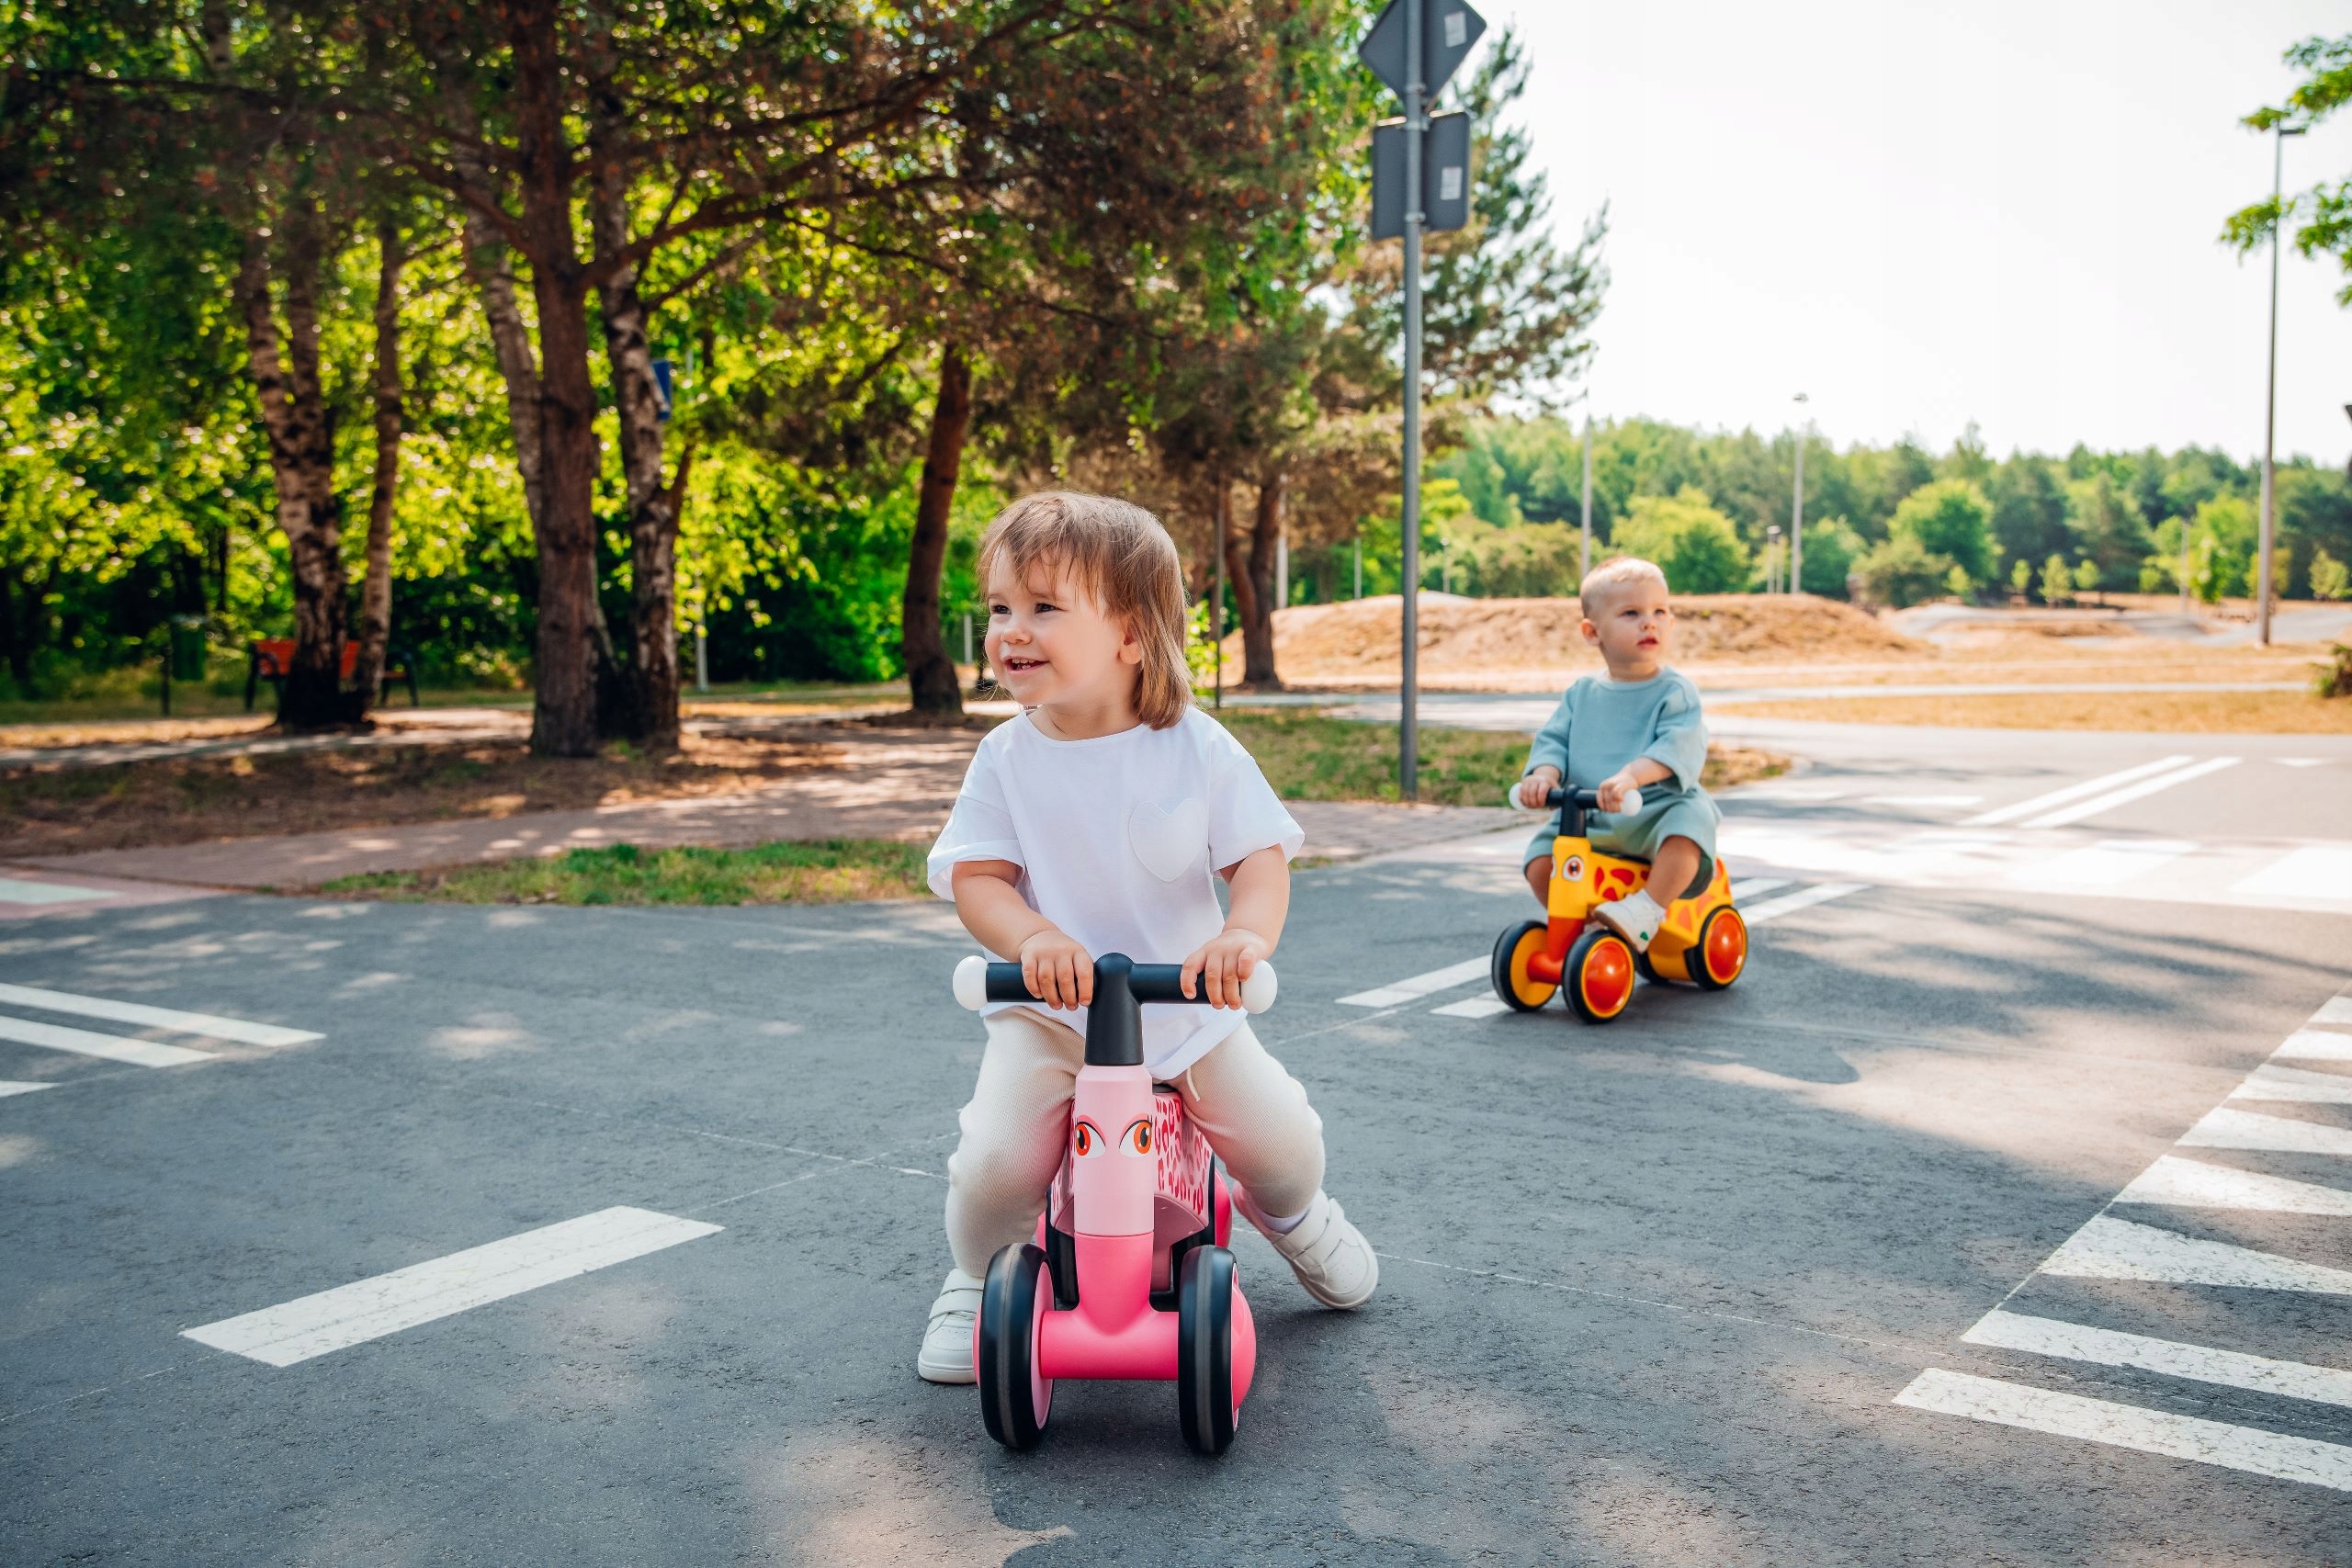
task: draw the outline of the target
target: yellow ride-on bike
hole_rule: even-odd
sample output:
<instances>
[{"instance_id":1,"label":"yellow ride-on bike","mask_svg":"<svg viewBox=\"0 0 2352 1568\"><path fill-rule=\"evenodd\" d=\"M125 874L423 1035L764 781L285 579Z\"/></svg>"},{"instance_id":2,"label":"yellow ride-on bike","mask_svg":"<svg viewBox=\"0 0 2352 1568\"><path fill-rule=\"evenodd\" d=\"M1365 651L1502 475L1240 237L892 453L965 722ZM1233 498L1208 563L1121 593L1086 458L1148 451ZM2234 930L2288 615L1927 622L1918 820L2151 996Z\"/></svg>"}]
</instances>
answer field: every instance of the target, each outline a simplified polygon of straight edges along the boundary
<instances>
[{"instance_id":1,"label":"yellow ride-on bike","mask_svg":"<svg viewBox=\"0 0 2352 1568\"><path fill-rule=\"evenodd\" d=\"M1548 920L1524 920L1502 931L1494 949L1491 974L1497 996L1518 1011L1536 1011L1563 990L1576 1014L1587 1023L1608 1023L1623 1014L1632 999L1636 974L1654 982L1686 982L1709 991L1725 989L1740 976L1748 953L1747 927L1732 901L1727 870L1718 857L1712 880L1699 894L1669 903L1646 954L1637 954L1623 937L1589 917L1597 906L1643 887L1650 872L1649 863L1595 852L1587 835L1586 814L1598 809L1595 791L1557 788L1547 794L1545 805L1558 808L1547 902ZM1628 794L1623 815L1640 810L1638 794Z\"/></svg>"}]
</instances>

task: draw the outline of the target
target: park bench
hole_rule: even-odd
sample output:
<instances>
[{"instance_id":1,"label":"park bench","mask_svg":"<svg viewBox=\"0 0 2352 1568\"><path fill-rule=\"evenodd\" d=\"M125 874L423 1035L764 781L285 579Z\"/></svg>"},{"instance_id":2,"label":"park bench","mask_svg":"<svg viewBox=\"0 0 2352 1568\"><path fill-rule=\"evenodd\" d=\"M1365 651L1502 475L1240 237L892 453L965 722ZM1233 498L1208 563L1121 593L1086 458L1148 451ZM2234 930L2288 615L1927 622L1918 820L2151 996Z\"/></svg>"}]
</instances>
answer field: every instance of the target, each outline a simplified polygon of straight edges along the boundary
<instances>
[{"instance_id":1,"label":"park bench","mask_svg":"<svg viewBox=\"0 0 2352 1568\"><path fill-rule=\"evenodd\" d=\"M249 664L245 695L245 710L254 710L259 684L266 680L280 696L293 660L296 644L292 638L264 638L249 643ZM395 649L388 649L380 681L379 702L388 699L395 682L405 683L413 706L421 705L413 657ZM358 644L348 638L342 643L338 670L338 679L348 682L356 670Z\"/></svg>"}]
</instances>

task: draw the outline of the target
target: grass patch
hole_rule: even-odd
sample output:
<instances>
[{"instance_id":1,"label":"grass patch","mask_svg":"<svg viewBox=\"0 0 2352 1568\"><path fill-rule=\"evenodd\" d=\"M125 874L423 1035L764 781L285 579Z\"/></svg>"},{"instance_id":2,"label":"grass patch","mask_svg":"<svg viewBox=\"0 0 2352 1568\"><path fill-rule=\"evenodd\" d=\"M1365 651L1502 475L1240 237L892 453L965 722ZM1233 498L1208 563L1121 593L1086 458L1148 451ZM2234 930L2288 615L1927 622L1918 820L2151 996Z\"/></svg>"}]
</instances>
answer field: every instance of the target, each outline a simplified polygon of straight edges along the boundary
<instances>
[{"instance_id":1,"label":"grass patch","mask_svg":"<svg viewBox=\"0 0 2352 1568\"><path fill-rule=\"evenodd\" d=\"M1396 800L1399 727L1286 710L1227 710L1221 721L1253 755L1277 794L1287 800ZM1521 776L1530 741L1521 734L1422 726L1419 731L1419 795L1424 803L1455 806L1501 806L1506 791ZM1716 790L1780 773L1788 767L1788 759L1764 751L1713 746L1702 784Z\"/></svg>"},{"instance_id":2,"label":"grass patch","mask_svg":"<svg viewBox=\"0 0 2352 1568\"><path fill-rule=\"evenodd\" d=\"M923 892L926 846L885 840L838 840L811 842L781 841L734 849L690 847L648 850L630 843L571 850L559 856L412 872L372 874L334 879L315 890L324 896L398 901L497 904L741 906L761 904L814 904L916 897Z\"/></svg>"},{"instance_id":3,"label":"grass patch","mask_svg":"<svg viewBox=\"0 0 2352 1568\"><path fill-rule=\"evenodd\" d=\"M2151 692L2115 694L2048 694L1842 698L1737 705L1742 716L1833 722L2029 729L2191 733L2352 734L2352 702L2292 692Z\"/></svg>"}]
</instances>

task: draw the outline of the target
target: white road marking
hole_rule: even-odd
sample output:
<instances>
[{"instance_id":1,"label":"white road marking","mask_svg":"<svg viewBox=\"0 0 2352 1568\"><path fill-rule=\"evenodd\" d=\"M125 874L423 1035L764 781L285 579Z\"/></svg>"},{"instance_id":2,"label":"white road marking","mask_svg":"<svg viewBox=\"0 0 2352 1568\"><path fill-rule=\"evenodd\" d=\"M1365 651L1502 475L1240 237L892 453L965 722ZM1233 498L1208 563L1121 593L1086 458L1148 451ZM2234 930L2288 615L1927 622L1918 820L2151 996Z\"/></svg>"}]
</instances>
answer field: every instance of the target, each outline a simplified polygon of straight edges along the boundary
<instances>
[{"instance_id":1,"label":"white road marking","mask_svg":"<svg viewBox=\"0 0 2352 1568\"><path fill-rule=\"evenodd\" d=\"M1852 793L1851 787L1789 784L1785 785L1755 785L1741 789L1728 798L1742 800L1772 800L1800 802L1826 801L1839 799Z\"/></svg>"},{"instance_id":2,"label":"white road marking","mask_svg":"<svg viewBox=\"0 0 2352 1568\"><path fill-rule=\"evenodd\" d=\"M2352 1076L2306 1071L2267 1064L2258 1066L2232 1093L2229 1098L2334 1104L2352 1104Z\"/></svg>"},{"instance_id":3,"label":"white road marking","mask_svg":"<svg viewBox=\"0 0 2352 1568\"><path fill-rule=\"evenodd\" d=\"M0 984L0 1003L140 1025L273 1048L323 1039L318 1032L147 1005L108 998L90 997L34 987Z\"/></svg>"},{"instance_id":4,"label":"white road marking","mask_svg":"<svg viewBox=\"0 0 2352 1568\"><path fill-rule=\"evenodd\" d=\"M616 1206L270 1307L184 1331L185 1337L274 1366L284 1367L709 1235L723 1227L627 1206Z\"/></svg>"},{"instance_id":5,"label":"white road marking","mask_svg":"<svg viewBox=\"0 0 2352 1568\"><path fill-rule=\"evenodd\" d=\"M213 1058L215 1054L190 1048L0 1016L0 1040L151 1067L168 1067Z\"/></svg>"},{"instance_id":6,"label":"white road marking","mask_svg":"<svg viewBox=\"0 0 2352 1568\"><path fill-rule=\"evenodd\" d=\"M1996 1308L1962 1337L1967 1342L2112 1366L2130 1367L2172 1376L2315 1402L2352 1407L2352 1371L2272 1359L2003 1311Z\"/></svg>"},{"instance_id":7,"label":"white road marking","mask_svg":"<svg viewBox=\"0 0 2352 1568\"><path fill-rule=\"evenodd\" d=\"M1976 794L1961 794L1940 795L1925 794L1921 795L1887 795L1864 797L1864 805L1958 807L1978 804L1984 797Z\"/></svg>"},{"instance_id":8,"label":"white road marking","mask_svg":"<svg viewBox=\"0 0 2352 1568\"><path fill-rule=\"evenodd\" d=\"M2327 759L2314 758L2279 758L2274 760L2283 765L2299 768L2324 765Z\"/></svg>"},{"instance_id":9,"label":"white road marking","mask_svg":"<svg viewBox=\"0 0 2352 1568\"><path fill-rule=\"evenodd\" d=\"M2220 757L2149 778L2027 820L2019 825L2026 829L2040 829L2067 825L2238 764L2241 759L2233 757Z\"/></svg>"},{"instance_id":10,"label":"white road marking","mask_svg":"<svg viewBox=\"0 0 2352 1568\"><path fill-rule=\"evenodd\" d=\"M0 1098L4 1098L39 1091L55 1087L52 1083L43 1082L26 1082L0 1080Z\"/></svg>"},{"instance_id":11,"label":"white road marking","mask_svg":"<svg viewBox=\"0 0 2352 1568\"><path fill-rule=\"evenodd\" d=\"M1485 955L1404 979L1386 986L1340 998L1340 1005L1376 1008L1394 1006L1487 976L1491 966L1491 955Z\"/></svg>"},{"instance_id":12,"label":"white road marking","mask_svg":"<svg viewBox=\"0 0 2352 1568\"><path fill-rule=\"evenodd\" d=\"M2352 1156L2352 1130L2291 1118L2258 1114L2222 1107L2209 1112L2178 1140L2179 1146L2340 1156Z\"/></svg>"},{"instance_id":13,"label":"white road marking","mask_svg":"<svg viewBox=\"0 0 2352 1568\"><path fill-rule=\"evenodd\" d=\"M2294 850L2232 886L2234 893L2262 897L2313 897L2352 904L2352 848L2308 846Z\"/></svg>"},{"instance_id":14,"label":"white road marking","mask_svg":"<svg viewBox=\"0 0 2352 1568\"><path fill-rule=\"evenodd\" d=\"M2217 1208L2352 1217L2352 1191L2169 1156L2161 1157L2119 1194L2114 1201L2202 1208Z\"/></svg>"},{"instance_id":15,"label":"white road marking","mask_svg":"<svg viewBox=\"0 0 2352 1568\"><path fill-rule=\"evenodd\" d=\"M2303 1028L2291 1034L2273 1054L2274 1059L2280 1057L2307 1060L2352 1061L2352 1035L2324 1029Z\"/></svg>"},{"instance_id":16,"label":"white road marking","mask_svg":"<svg viewBox=\"0 0 2352 1568\"><path fill-rule=\"evenodd\" d=\"M1775 877L1752 877L1732 882L1728 889L1736 901L1759 897L1765 893L1790 885L1791 879Z\"/></svg>"},{"instance_id":17,"label":"white road marking","mask_svg":"<svg viewBox=\"0 0 2352 1568\"><path fill-rule=\"evenodd\" d=\"M1511 1010L1510 1004L1492 995L1474 997L1430 1010L1434 1015L1475 1019L1489 1017Z\"/></svg>"},{"instance_id":18,"label":"white road marking","mask_svg":"<svg viewBox=\"0 0 2352 1568\"><path fill-rule=\"evenodd\" d=\"M106 891L78 886L41 883L0 876L0 902L41 905L105 899L116 896Z\"/></svg>"},{"instance_id":19,"label":"white road marking","mask_svg":"<svg viewBox=\"0 0 2352 1568\"><path fill-rule=\"evenodd\" d=\"M1964 819L1962 826L1985 826L2003 823L2191 761L2188 754L2177 754L2055 790Z\"/></svg>"},{"instance_id":20,"label":"white road marking","mask_svg":"<svg viewBox=\"0 0 2352 1568\"><path fill-rule=\"evenodd\" d=\"M2088 1222L2041 1266L2041 1272L2066 1278L2105 1279L2352 1295L2352 1271L2190 1236L2101 1214Z\"/></svg>"},{"instance_id":21,"label":"white road marking","mask_svg":"<svg viewBox=\"0 0 2352 1568\"><path fill-rule=\"evenodd\" d=\"M2324 1004L2308 1021L2319 1025L2336 1024L2352 1026L2352 996L2338 996Z\"/></svg>"},{"instance_id":22,"label":"white road marking","mask_svg":"<svg viewBox=\"0 0 2352 1568\"><path fill-rule=\"evenodd\" d=\"M2012 868L2009 880L2017 884L2077 889L2117 886L2139 877L2199 848L2196 842L2172 840L2107 840L2050 858Z\"/></svg>"},{"instance_id":23,"label":"white road marking","mask_svg":"<svg viewBox=\"0 0 2352 1568\"><path fill-rule=\"evenodd\" d=\"M1745 922L1751 927L1799 910L1862 890L1863 884L1826 883L1813 886L1739 911Z\"/></svg>"},{"instance_id":24,"label":"white road marking","mask_svg":"<svg viewBox=\"0 0 2352 1568\"><path fill-rule=\"evenodd\" d=\"M2341 1490L2352 1490L2352 1447L2010 1383L1939 1369L1928 1369L1897 1395L1895 1403L1909 1407L2181 1459Z\"/></svg>"}]
</instances>

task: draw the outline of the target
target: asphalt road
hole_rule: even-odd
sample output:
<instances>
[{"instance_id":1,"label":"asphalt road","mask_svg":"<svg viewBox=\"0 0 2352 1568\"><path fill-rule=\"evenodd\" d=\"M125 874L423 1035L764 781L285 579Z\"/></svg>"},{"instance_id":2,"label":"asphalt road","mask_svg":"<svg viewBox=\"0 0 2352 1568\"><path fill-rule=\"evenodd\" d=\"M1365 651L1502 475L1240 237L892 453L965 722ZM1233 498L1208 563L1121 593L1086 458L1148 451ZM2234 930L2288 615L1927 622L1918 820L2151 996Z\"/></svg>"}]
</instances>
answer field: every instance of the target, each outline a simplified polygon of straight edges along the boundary
<instances>
[{"instance_id":1,"label":"asphalt road","mask_svg":"<svg viewBox=\"0 0 2352 1568\"><path fill-rule=\"evenodd\" d=\"M939 906L674 911L359 906L238 897L42 916L5 933L0 1000L0 1562L2343 1562L2352 1556L2352 747L2332 741L1814 730L1811 769L1727 805L1725 851L1758 927L1749 973L1726 994L1646 990L1616 1026L1479 1012L1475 978L1377 1006L1341 999L1475 960L1526 908L1508 836L1302 874L1267 1041L1310 1087L1330 1139L1330 1185L1386 1257L1381 1295L1358 1314L1317 1311L1254 1236L1238 1246L1261 1334L1259 1380L1228 1456L1190 1456L1165 1385L1063 1385L1045 1447L1015 1457L985 1439L973 1393L921 1384L911 1357L943 1262L941 1174L980 1036L945 991L965 939ZM213 1015L210 1021L103 1016L120 1000Z\"/></svg>"}]
</instances>

